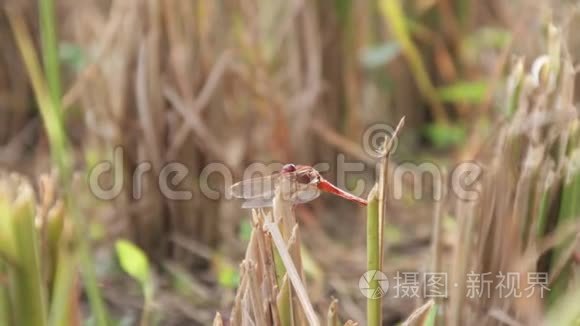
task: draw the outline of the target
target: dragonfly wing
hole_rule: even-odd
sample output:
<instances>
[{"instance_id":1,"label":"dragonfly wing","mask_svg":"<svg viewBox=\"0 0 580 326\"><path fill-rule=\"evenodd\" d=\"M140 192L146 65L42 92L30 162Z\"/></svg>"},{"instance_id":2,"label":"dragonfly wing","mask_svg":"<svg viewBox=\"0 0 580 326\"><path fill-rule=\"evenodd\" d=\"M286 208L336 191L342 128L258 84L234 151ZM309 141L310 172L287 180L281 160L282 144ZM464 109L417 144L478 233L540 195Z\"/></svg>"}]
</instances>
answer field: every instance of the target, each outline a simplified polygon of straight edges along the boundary
<instances>
[{"instance_id":1,"label":"dragonfly wing","mask_svg":"<svg viewBox=\"0 0 580 326\"><path fill-rule=\"evenodd\" d=\"M274 194L275 184L275 180L274 176L266 176L268 177L263 177L244 180L237 183L232 186L230 190L233 197L247 199L271 198Z\"/></svg>"},{"instance_id":2,"label":"dragonfly wing","mask_svg":"<svg viewBox=\"0 0 580 326\"><path fill-rule=\"evenodd\" d=\"M289 200L294 204L299 204L308 202L316 198L321 194L318 188L311 183L312 176L304 171L297 171L294 173L274 174L269 176L244 180L233 185L230 190L233 197L245 199L242 208L251 208L272 207L272 203L275 196L275 191L276 187L280 187L280 192L285 200Z\"/></svg>"},{"instance_id":3,"label":"dragonfly wing","mask_svg":"<svg viewBox=\"0 0 580 326\"><path fill-rule=\"evenodd\" d=\"M262 198L256 198L254 199L247 200L242 204L242 208L252 209L255 208L259 208L272 207L273 203L272 199Z\"/></svg>"},{"instance_id":4,"label":"dragonfly wing","mask_svg":"<svg viewBox=\"0 0 580 326\"><path fill-rule=\"evenodd\" d=\"M292 198L293 205L306 203L315 199L320 196L320 191L315 188L307 188L309 189L302 190L295 193ZM267 197L248 199L243 203L242 208L256 208L273 207L273 196L271 197Z\"/></svg>"},{"instance_id":5,"label":"dragonfly wing","mask_svg":"<svg viewBox=\"0 0 580 326\"><path fill-rule=\"evenodd\" d=\"M313 200L320 196L320 191L316 188L312 187L308 187L307 189L302 190L295 193L294 196L293 200L294 204L300 204L312 201Z\"/></svg>"}]
</instances>

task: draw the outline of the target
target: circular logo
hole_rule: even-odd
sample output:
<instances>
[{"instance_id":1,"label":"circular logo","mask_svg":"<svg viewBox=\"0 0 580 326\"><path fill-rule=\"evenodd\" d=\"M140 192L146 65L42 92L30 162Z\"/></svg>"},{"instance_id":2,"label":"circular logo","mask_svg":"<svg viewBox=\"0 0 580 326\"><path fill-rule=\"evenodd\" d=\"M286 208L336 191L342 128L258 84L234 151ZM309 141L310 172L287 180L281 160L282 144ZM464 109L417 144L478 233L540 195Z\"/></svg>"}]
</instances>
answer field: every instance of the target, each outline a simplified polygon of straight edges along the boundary
<instances>
[{"instance_id":1,"label":"circular logo","mask_svg":"<svg viewBox=\"0 0 580 326\"><path fill-rule=\"evenodd\" d=\"M377 123L368 127L363 134L362 139L362 147L366 154L372 157L379 158L383 156L383 145L386 139L392 138L395 133L395 129L389 125L381 123ZM393 153L396 151L398 144L398 139L399 138L395 137L392 144L391 153Z\"/></svg>"},{"instance_id":2,"label":"circular logo","mask_svg":"<svg viewBox=\"0 0 580 326\"><path fill-rule=\"evenodd\" d=\"M386 293L389 287L389 283L388 279L386 275L380 271L376 270L371 270L366 272L360 277L359 282L359 288L362 294L366 297L372 299L377 299L383 297Z\"/></svg>"}]
</instances>

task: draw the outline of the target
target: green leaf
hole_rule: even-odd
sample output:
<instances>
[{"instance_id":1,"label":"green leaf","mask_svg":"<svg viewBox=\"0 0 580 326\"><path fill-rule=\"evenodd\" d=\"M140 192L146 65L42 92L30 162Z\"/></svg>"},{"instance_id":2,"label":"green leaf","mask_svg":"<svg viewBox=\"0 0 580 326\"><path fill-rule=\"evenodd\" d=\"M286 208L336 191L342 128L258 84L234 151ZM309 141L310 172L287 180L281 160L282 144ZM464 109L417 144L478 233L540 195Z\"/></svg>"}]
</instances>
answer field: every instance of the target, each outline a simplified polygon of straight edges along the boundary
<instances>
[{"instance_id":1,"label":"green leaf","mask_svg":"<svg viewBox=\"0 0 580 326\"><path fill-rule=\"evenodd\" d=\"M117 255L119 259L122 269L133 278L137 280L144 286L149 283L150 277L149 263L147 258L143 251L129 241L120 239L116 242L115 246Z\"/></svg>"},{"instance_id":2,"label":"green leaf","mask_svg":"<svg viewBox=\"0 0 580 326\"><path fill-rule=\"evenodd\" d=\"M252 230L252 226L248 219L246 219L241 222L240 227L239 234L240 238L244 241L249 241L251 236Z\"/></svg>"},{"instance_id":3,"label":"green leaf","mask_svg":"<svg viewBox=\"0 0 580 326\"><path fill-rule=\"evenodd\" d=\"M554 304L550 308L547 314L546 325L578 325L580 321L580 310L577 302L580 300L580 287L576 286L570 286L560 297L556 298Z\"/></svg>"},{"instance_id":4,"label":"green leaf","mask_svg":"<svg viewBox=\"0 0 580 326\"><path fill-rule=\"evenodd\" d=\"M483 27L471 33L460 41L460 46L462 55L466 62L471 62L478 61L482 53L493 51L495 52L503 50L509 43L512 36L511 32L505 29L489 27Z\"/></svg>"},{"instance_id":5,"label":"green leaf","mask_svg":"<svg viewBox=\"0 0 580 326\"><path fill-rule=\"evenodd\" d=\"M438 88L438 94L441 101L448 102L476 103L480 103L484 100L487 90L487 83L484 81L461 81L444 87Z\"/></svg>"},{"instance_id":6,"label":"green leaf","mask_svg":"<svg viewBox=\"0 0 580 326\"><path fill-rule=\"evenodd\" d=\"M217 273L218 282L222 287L229 288L236 288L239 284L240 280L240 276L238 270L230 263L223 258L224 257L216 253L212 259L213 265Z\"/></svg>"},{"instance_id":7,"label":"green leaf","mask_svg":"<svg viewBox=\"0 0 580 326\"><path fill-rule=\"evenodd\" d=\"M86 64L87 60L82 48L74 43L63 42L59 44L58 54L60 61L65 64L71 66L75 71L79 72Z\"/></svg>"},{"instance_id":8,"label":"green leaf","mask_svg":"<svg viewBox=\"0 0 580 326\"><path fill-rule=\"evenodd\" d=\"M458 227L457 224L457 218L454 216L445 214L447 215L443 216L443 227L445 231L450 233L457 232Z\"/></svg>"},{"instance_id":9,"label":"green leaf","mask_svg":"<svg viewBox=\"0 0 580 326\"><path fill-rule=\"evenodd\" d=\"M507 45L511 37L510 31L505 29L492 27L483 27L468 35L464 40L462 45L465 50L472 51L482 51L488 48L502 48Z\"/></svg>"},{"instance_id":10,"label":"green leaf","mask_svg":"<svg viewBox=\"0 0 580 326\"><path fill-rule=\"evenodd\" d=\"M465 128L459 125L430 124L425 130L426 135L434 145L435 147L440 148L447 148L452 146L459 145L466 137L466 132Z\"/></svg>"},{"instance_id":11,"label":"green leaf","mask_svg":"<svg viewBox=\"0 0 580 326\"><path fill-rule=\"evenodd\" d=\"M365 68L370 69L377 68L387 64L397 57L400 53L401 49L398 43L394 42L387 42L383 44L378 46L365 49L362 54L360 59L361 63Z\"/></svg>"},{"instance_id":12,"label":"green leaf","mask_svg":"<svg viewBox=\"0 0 580 326\"><path fill-rule=\"evenodd\" d=\"M343 25L347 22L352 5L352 0L335 0L335 5L338 16Z\"/></svg>"},{"instance_id":13,"label":"green leaf","mask_svg":"<svg viewBox=\"0 0 580 326\"><path fill-rule=\"evenodd\" d=\"M221 263L219 267L218 274L218 281L221 286L234 289L239 285L240 280L240 276L237 270L230 265L225 263Z\"/></svg>"},{"instance_id":14,"label":"green leaf","mask_svg":"<svg viewBox=\"0 0 580 326\"><path fill-rule=\"evenodd\" d=\"M302 263L303 269L306 275L311 276L315 280L319 281L323 281L325 273L320 266L312 256L305 246L301 246L300 249L302 259Z\"/></svg>"},{"instance_id":15,"label":"green leaf","mask_svg":"<svg viewBox=\"0 0 580 326\"><path fill-rule=\"evenodd\" d=\"M388 239L389 243L392 244L400 244L403 239L403 237L401 231L397 226L390 224L386 224L384 228L384 235L385 239Z\"/></svg>"}]
</instances>

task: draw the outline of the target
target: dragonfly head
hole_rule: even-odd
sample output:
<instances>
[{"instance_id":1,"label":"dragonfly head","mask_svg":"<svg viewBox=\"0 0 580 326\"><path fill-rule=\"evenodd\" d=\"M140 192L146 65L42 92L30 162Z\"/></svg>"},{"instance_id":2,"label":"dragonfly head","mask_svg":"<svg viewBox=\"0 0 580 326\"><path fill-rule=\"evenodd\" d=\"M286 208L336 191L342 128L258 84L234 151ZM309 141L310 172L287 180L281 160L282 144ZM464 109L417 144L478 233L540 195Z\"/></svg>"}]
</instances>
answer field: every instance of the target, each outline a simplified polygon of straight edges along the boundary
<instances>
[{"instance_id":1,"label":"dragonfly head","mask_svg":"<svg viewBox=\"0 0 580 326\"><path fill-rule=\"evenodd\" d=\"M322 179L321 175L315 169L309 168L311 169L305 169L296 173L296 181L301 184L318 186L319 184Z\"/></svg>"},{"instance_id":2,"label":"dragonfly head","mask_svg":"<svg viewBox=\"0 0 580 326\"><path fill-rule=\"evenodd\" d=\"M291 173L296 171L296 165L291 163L289 164L287 164L282 167L281 172Z\"/></svg>"},{"instance_id":3,"label":"dragonfly head","mask_svg":"<svg viewBox=\"0 0 580 326\"><path fill-rule=\"evenodd\" d=\"M299 183L306 185L317 185L322 179L318 171L313 168L309 166L301 165L297 165L290 163L285 165L284 165L280 171L283 175L284 174L292 175L294 180Z\"/></svg>"}]
</instances>

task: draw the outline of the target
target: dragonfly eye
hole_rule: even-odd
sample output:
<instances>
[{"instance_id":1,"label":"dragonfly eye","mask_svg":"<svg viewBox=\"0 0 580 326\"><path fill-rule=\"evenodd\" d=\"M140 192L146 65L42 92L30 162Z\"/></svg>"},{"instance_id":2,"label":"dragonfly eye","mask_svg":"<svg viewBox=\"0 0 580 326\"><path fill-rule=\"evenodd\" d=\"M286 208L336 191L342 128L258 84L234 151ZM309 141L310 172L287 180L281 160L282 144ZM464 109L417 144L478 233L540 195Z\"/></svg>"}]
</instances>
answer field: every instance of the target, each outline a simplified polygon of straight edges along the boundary
<instances>
[{"instance_id":1,"label":"dragonfly eye","mask_svg":"<svg viewBox=\"0 0 580 326\"><path fill-rule=\"evenodd\" d=\"M308 184L312 181L312 177L308 174L300 174L296 175L296 181L301 184Z\"/></svg>"},{"instance_id":2,"label":"dragonfly eye","mask_svg":"<svg viewBox=\"0 0 580 326\"><path fill-rule=\"evenodd\" d=\"M296 171L296 167L295 165L290 163L291 164L287 164L282 167L282 171L285 172L294 172Z\"/></svg>"}]
</instances>

